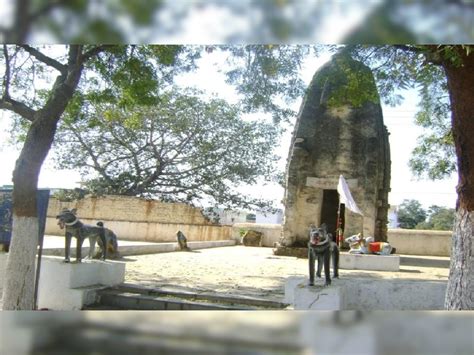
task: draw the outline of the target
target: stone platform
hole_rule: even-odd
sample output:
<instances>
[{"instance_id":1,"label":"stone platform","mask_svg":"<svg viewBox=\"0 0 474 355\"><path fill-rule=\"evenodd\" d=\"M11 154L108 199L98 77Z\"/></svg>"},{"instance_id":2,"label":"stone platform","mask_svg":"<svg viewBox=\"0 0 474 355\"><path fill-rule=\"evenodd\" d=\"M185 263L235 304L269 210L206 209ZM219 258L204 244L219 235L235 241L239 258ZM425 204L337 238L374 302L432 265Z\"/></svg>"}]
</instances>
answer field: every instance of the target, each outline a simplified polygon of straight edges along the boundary
<instances>
[{"instance_id":1,"label":"stone platform","mask_svg":"<svg viewBox=\"0 0 474 355\"><path fill-rule=\"evenodd\" d=\"M80 263L63 263L63 257L43 256L42 260L38 292L38 309L65 310L78 310L82 309L84 305L91 304L95 302L96 291L105 287L121 284L124 280L125 276L125 263L114 261L84 260Z\"/></svg>"},{"instance_id":2,"label":"stone platform","mask_svg":"<svg viewBox=\"0 0 474 355\"><path fill-rule=\"evenodd\" d=\"M361 310L365 311L380 310L421 310L428 311L444 309L444 300L447 285L447 281L405 280L369 279L355 278L333 279L330 286L324 287L322 279L316 280L316 285L308 287L308 279L301 277L288 277L285 286L285 295L284 302L292 305L295 310Z\"/></svg>"}]
</instances>

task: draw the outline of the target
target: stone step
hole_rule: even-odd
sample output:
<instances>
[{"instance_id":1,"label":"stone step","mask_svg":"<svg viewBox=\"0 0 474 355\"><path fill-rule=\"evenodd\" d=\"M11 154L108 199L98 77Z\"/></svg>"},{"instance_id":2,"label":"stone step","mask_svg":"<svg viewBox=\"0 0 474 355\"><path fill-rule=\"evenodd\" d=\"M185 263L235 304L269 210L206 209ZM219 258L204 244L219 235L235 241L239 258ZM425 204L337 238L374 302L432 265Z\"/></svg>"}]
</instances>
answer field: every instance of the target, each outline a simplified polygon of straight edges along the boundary
<instances>
[{"instance_id":1,"label":"stone step","mask_svg":"<svg viewBox=\"0 0 474 355\"><path fill-rule=\"evenodd\" d=\"M238 296L226 296L208 293L197 293L186 291L172 291L146 287L129 284L121 284L121 285L98 291L98 303L88 306L87 309L114 309L155 310L264 310L284 309L289 305L282 303L263 299Z\"/></svg>"}]
</instances>

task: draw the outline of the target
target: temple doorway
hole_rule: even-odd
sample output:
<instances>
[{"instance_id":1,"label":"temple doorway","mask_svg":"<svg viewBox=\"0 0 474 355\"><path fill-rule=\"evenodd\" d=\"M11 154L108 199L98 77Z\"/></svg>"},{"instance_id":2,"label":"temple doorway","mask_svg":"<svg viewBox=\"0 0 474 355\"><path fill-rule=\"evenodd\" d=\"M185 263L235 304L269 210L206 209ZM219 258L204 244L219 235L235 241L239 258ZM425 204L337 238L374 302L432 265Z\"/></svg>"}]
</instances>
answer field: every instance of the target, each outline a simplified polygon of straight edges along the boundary
<instances>
[{"instance_id":1,"label":"temple doorway","mask_svg":"<svg viewBox=\"0 0 474 355\"><path fill-rule=\"evenodd\" d=\"M337 191L332 189L328 190L324 189L323 192L323 199L321 211L321 224L324 223L327 225L327 231L332 234L333 238L335 238L337 225L337 220L339 201L339 195Z\"/></svg>"}]
</instances>

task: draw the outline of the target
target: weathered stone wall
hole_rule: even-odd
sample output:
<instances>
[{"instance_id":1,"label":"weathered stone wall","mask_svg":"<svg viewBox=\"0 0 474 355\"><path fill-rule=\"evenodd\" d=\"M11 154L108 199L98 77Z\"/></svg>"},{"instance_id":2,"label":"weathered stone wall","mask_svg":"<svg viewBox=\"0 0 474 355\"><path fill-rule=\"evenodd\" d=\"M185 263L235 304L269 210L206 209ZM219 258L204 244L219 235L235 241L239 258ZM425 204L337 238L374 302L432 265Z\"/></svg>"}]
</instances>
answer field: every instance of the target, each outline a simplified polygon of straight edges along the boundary
<instances>
[{"instance_id":1,"label":"weathered stone wall","mask_svg":"<svg viewBox=\"0 0 474 355\"><path fill-rule=\"evenodd\" d=\"M403 229L387 229L388 242L396 249L397 254L433 256L443 256L448 257L451 253L451 249L452 231L443 231ZM279 241L282 233L282 225L270 224L258 224L240 223L232 225L232 238L238 243L240 243L240 231L252 229L263 233L263 247L273 247L275 243ZM345 237L351 236L346 233ZM305 250L304 254L308 253Z\"/></svg>"},{"instance_id":2,"label":"weathered stone wall","mask_svg":"<svg viewBox=\"0 0 474 355\"><path fill-rule=\"evenodd\" d=\"M163 203L158 201L124 196L107 196L98 198L89 197L78 201L70 202L63 202L53 197L50 198L48 209L45 234L63 235L64 231L57 226L56 215L64 208L76 208L79 219L88 224L95 224L98 220L103 221L106 227L111 229L117 234L119 239L128 240L158 242L176 242L176 231L180 230L185 234L189 241L202 241L225 240L232 238L232 227L216 225L207 220L202 214L200 209L185 204L175 203Z\"/></svg>"},{"instance_id":3,"label":"weathered stone wall","mask_svg":"<svg viewBox=\"0 0 474 355\"><path fill-rule=\"evenodd\" d=\"M324 190L336 190L339 176L343 175L347 181L354 199L364 214L364 218L345 209L345 236L363 231L365 235L372 235L378 240L386 240L388 200L390 181L390 156L387 130L383 123L383 118L378 94L372 74L368 67L345 56L338 55L316 72L304 98L297 120L294 132L287 166L285 200L285 219L281 244L288 246L308 239L308 228L310 224L328 223L321 219ZM364 82L365 96L372 98L358 105L339 99L337 107L331 101L336 95L340 95L340 89L346 90L347 77L352 75Z\"/></svg>"},{"instance_id":4,"label":"weathered stone wall","mask_svg":"<svg viewBox=\"0 0 474 355\"><path fill-rule=\"evenodd\" d=\"M273 224L241 223L237 223L232 226L232 237L239 245L241 238L240 231L254 230L263 233L262 242L262 247L274 247L274 244L279 241L282 231L282 225L278 224Z\"/></svg>"},{"instance_id":5,"label":"weathered stone wall","mask_svg":"<svg viewBox=\"0 0 474 355\"><path fill-rule=\"evenodd\" d=\"M451 255L452 231L415 230L399 229L388 229L388 240L392 246L396 248L396 254L417 255L444 256L446 257Z\"/></svg>"}]
</instances>

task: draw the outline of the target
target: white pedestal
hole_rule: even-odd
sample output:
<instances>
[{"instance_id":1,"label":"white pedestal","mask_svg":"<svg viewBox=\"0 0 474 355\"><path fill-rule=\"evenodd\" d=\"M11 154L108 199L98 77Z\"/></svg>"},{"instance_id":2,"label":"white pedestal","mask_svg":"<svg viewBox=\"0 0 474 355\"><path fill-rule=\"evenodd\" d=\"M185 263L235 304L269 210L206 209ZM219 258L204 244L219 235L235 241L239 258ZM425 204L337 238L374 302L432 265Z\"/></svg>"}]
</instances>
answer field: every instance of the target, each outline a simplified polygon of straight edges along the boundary
<instances>
[{"instance_id":1,"label":"white pedestal","mask_svg":"<svg viewBox=\"0 0 474 355\"><path fill-rule=\"evenodd\" d=\"M85 305L95 302L95 290L107 286L111 286L123 283L125 276L125 263L114 261L85 260L81 263L64 263L62 257L43 256L41 265L41 269L38 293L38 309L45 308L55 310L79 310Z\"/></svg>"},{"instance_id":2,"label":"white pedestal","mask_svg":"<svg viewBox=\"0 0 474 355\"><path fill-rule=\"evenodd\" d=\"M392 271L399 271L400 259L400 255L384 255L362 254L350 254L345 252L340 254L339 263L339 269L362 270Z\"/></svg>"},{"instance_id":3,"label":"white pedestal","mask_svg":"<svg viewBox=\"0 0 474 355\"><path fill-rule=\"evenodd\" d=\"M329 286L323 286L323 279L317 280L315 286L308 286L308 280L300 277L290 277L285 285L285 303L292 304L295 310L332 310L330 311L342 310L344 307L343 293L340 286L333 284Z\"/></svg>"}]
</instances>

